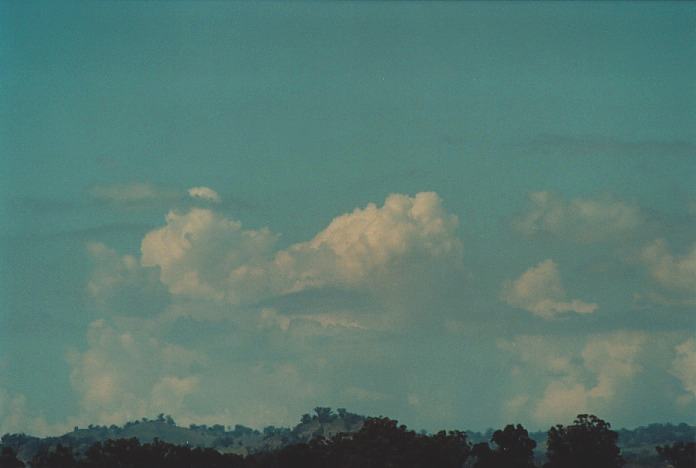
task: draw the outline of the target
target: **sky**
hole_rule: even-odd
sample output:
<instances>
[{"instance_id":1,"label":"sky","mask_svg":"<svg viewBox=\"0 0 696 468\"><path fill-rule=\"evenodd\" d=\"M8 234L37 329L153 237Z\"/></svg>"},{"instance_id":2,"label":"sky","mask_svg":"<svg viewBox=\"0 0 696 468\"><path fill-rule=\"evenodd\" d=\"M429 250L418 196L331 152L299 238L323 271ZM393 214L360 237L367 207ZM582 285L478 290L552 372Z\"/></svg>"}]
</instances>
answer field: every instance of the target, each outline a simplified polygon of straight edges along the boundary
<instances>
[{"instance_id":1,"label":"sky","mask_svg":"<svg viewBox=\"0 0 696 468\"><path fill-rule=\"evenodd\" d=\"M390 416L415 429L485 429L515 422L541 431L590 411L620 428L666 421L696 423L696 40L696 4L684 2L499 3L341 2L29 2L0 2L0 371L0 433L58 434L78 425L115 424L167 412L181 424L293 425L316 406L344 407L359 414Z\"/></svg>"}]
</instances>

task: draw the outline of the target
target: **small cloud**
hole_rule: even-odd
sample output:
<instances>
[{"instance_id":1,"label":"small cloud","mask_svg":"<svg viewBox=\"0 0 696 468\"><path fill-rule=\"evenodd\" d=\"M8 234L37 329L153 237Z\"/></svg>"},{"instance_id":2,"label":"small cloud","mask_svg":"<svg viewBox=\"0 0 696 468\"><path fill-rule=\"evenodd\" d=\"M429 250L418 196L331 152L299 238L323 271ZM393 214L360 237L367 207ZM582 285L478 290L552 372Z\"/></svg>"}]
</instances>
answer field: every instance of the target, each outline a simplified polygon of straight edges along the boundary
<instances>
[{"instance_id":1,"label":"small cloud","mask_svg":"<svg viewBox=\"0 0 696 468\"><path fill-rule=\"evenodd\" d=\"M671 290L691 292L696 291L696 242L686 254L680 257L672 255L665 241L660 239L648 245L641 251L641 260L647 267L652 277L662 286Z\"/></svg>"},{"instance_id":2,"label":"small cloud","mask_svg":"<svg viewBox=\"0 0 696 468\"><path fill-rule=\"evenodd\" d=\"M221 198L217 192L207 187L202 186L200 187L193 187L188 190L188 194L193 198L201 199L215 203L221 203Z\"/></svg>"},{"instance_id":3,"label":"small cloud","mask_svg":"<svg viewBox=\"0 0 696 468\"><path fill-rule=\"evenodd\" d=\"M505 284L502 293L502 299L508 304L528 311L537 316L548 319L564 313L573 312L580 314L591 314L598 308L597 304L584 302L578 299L566 300L566 292L562 285L560 275L554 260L548 259L529 269L516 280Z\"/></svg>"},{"instance_id":4,"label":"small cloud","mask_svg":"<svg viewBox=\"0 0 696 468\"><path fill-rule=\"evenodd\" d=\"M692 338L676 346L675 351L676 355L672 363L671 374L678 378L687 394L682 396L681 399L687 401L696 397L696 340Z\"/></svg>"},{"instance_id":5,"label":"small cloud","mask_svg":"<svg viewBox=\"0 0 696 468\"><path fill-rule=\"evenodd\" d=\"M645 224L645 217L638 208L611 198L599 198L589 199L578 198L568 201L549 192L533 192L529 196L531 204L530 210L524 215L515 220L513 224L518 231L529 237L540 235L550 235L562 238L568 238L580 243L589 243L622 238L632 233Z\"/></svg>"}]
</instances>

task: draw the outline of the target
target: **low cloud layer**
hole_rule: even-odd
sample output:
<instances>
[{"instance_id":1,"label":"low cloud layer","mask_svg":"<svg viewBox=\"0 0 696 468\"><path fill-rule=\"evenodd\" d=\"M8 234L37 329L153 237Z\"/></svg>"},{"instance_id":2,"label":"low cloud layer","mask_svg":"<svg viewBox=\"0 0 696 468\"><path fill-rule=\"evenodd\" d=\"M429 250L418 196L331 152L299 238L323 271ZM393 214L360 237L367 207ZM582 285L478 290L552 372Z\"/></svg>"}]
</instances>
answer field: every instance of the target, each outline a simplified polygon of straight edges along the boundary
<instances>
[{"instance_id":1,"label":"low cloud layer","mask_svg":"<svg viewBox=\"0 0 696 468\"><path fill-rule=\"evenodd\" d=\"M540 336L521 336L511 341L504 341L499 344L500 348L512 354L519 367L513 367L513 378L528 378L521 369L534 370L532 377L543 384L542 394L522 394L511 397L506 406L510 417L528 417L540 424L547 424L570 420L577 414L589 412L601 413L621 402L622 392L643 369L638 359L646 342L646 335L635 332L617 332L591 336L580 346Z\"/></svg>"},{"instance_id":2,"label":"low cloud layer","mask_svg":"<svg viewBox=\"0 0 696 468\"><path fill-rule=\"evenodd\" d=\"M160 340L144 329L123 331L113 327L103 320L97 320L90 325L87 333L88 347L87 351L73 353L70 357L72 384L80 396L82 419L101 424L110 424L115 422L136 419L148 414L181 412L185 398L197 390L199 379L195 374L196 368L205 365L206 359L199 353Z\"/></svg>"},{"instance_id":3,"label":"low cloud layer","mask_svg":"<svg viewBox=\"0 0 696 468\"><path fill-rule=\"evenodd\" d=\"M679 379L686 393L682 399L684 402L696 400L696 339L691 338L679 344L675 349L675 357L672 363L671 373Z\"/></svg>"}]
</instances>

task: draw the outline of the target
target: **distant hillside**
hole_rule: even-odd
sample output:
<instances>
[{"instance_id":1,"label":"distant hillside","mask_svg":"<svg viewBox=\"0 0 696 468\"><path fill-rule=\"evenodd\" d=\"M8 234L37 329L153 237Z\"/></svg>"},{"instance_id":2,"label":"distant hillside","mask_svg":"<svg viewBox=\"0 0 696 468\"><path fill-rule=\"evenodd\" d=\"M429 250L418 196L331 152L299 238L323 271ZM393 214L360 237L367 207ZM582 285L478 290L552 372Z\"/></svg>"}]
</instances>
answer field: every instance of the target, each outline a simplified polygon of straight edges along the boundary
<instances>
[{"instance_id":1,"label":"distant hillside","mask_svg":"<svg viewBox=\"0 0 696 468\"><path fill-rule=\"evenodd\" d=\"M39 438L23 434L7 434L2 437L2 446L11 446L22 460L29 460L40 450L55 448L59 444L70 447L81 453L94 443L111 439L137 438L143 444L157 439L171 444L214 449L222 453L234 453L243 455L274 450L290 445L309 441L319 436L329 438L336 434L357 432L362 427L366 417L349 412L341 408L335 412L325 407L317 407L312 415L304 414L299 424L292 428L267 426L262 431L239 425L228 427L221 425L191 425L187 427L177 426L172 417L162 414L153 419L146 419L127 423L123 426L90 426L86 428L75 428L72 432L56 437ZM627 467L659 467L655 450L655 445L665 445L680 441L696 441L696 427L682 423L678 425L668 424L652 424L631 430L619 429L619 444L628 463ZM538 460L543 459L547 432L535 432L528 435L537 442ZM469 441L473 443L490 441L493 429L483 433L466 431Z\"/></svg>"},{"instance_id":2,"label":"distant hillside","mask_svg":"<svg viewBox=\"0 0 696 468\"><path fill-rule=\"evenodd\" d=\"M308 414L303 415L300 423L293 428L268 426L261 431L240 425L228 427L221 425L191 425L187 428L178 426L172 418L163 414L154 419L143 418L139 421L128 422L123 426L99 426L91 425L86 428L76 427L73 431L57 437L40 438L22 434L5 434L2 438L2 445L12 447L22 460L29 460L41 449L54 447L59 444L71 447L77 451L83 451L96 442L112 439L121 439L136 438L142 443L152 442L155 438L171 444L215 449L223 453L236 453L241 455L277 449L288 445L308 441L319 436L327 438L339 433L349 433L356 432L362 427L365 417L339 409L335 412L328 408L318 407L312 417Z\"/></svg>"}]
</instances>

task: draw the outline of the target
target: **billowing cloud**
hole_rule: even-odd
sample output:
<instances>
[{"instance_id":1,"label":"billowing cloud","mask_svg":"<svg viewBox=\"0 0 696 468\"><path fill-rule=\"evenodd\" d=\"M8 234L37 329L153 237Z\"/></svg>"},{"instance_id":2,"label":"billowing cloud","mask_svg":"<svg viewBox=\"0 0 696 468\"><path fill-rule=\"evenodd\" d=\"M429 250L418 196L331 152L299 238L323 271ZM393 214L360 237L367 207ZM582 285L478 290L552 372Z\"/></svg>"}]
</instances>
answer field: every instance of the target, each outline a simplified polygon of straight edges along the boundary
<instances>
[{"instance_id":1,"label":"billowing cloud","mask_svg":"<svg viewBox=\"0 0 696 468\"><path fill-rule=\"evenodd\" d=\"M267 229L255 230L243 229L241 223L227 219L207 209L194 208L185 213L171 212L166 216L166 225L147 234L141 242L141 265L148 267L159 267L161 281L173 295L201 296L236 303L257 299L262 290L271 287L262 279L267 279L266 266L270 262L277 237Z\"/></svg>"},{"instance_id":2,"label":"billowing cloud","mask_svg":"<svg viewBox=\"0 0 696 468\"><path fill-rule=\"evenodd\" d=\"M588 338L579 350L574 344L539 336L521 336L511 341L503 341L498 344L500 348L511 353L517 362L512 375L523 379L531 376L535 381L545 382L541 396L535 399L527 393L513 396L505 403L505 411L509 417L519 417L527 415L539 424L554 423L572 419L575 415L585 412L601 413L620 401L622 390L643 369L639 362L639 356L646 341L646 335L636 332L617 332L609 334L594 335Z\"/></svg>"},{"instance_id":3,"label":"billowing cloud","mask_svg":"<svg viewBox=\"0 0 696 468\"><path fill-rule=\"evenodd\" d=\"M633 233L645 223L645 217L638 208L610 198L603 198L588 199L578 198L567 201L549 192L533 192L529 196L531 204L530 210L514 222L514 226L525 235L532 236L545 234L585 243L615 239L619 239Z\"/></svg>"},{"instance_id":4,"label":"billowing cloud","mask_svg":"<svg viewBox=\"0 0 696 468\"><path fill-rule=\"evenodd\" d=\"M671 373L680 380L685 391L690 395L692 399L696 398L696 339L691 338L678 345L675 349L676 355L672 363L671 369Z\"/></svg>"},{"instance_id":5,"label":"billowing cloud","mask_svg":"<svg viewBox=\"0 0 696 468\"><path fill-rule=\"evenodd\" d=\"M210 188L203 186L200 187L193 187L188 190L188 194L193 198L201 199L215 203L221 203L221 198L217 192Z\"/></svg>"},{"instance_id":6,"label":"billowing cloud","mask_svg":"<svg viewBox=\"0 0 696 468\"><path fill-rule=\"evenodd\" d=\"M143 268L136 257L131 255L120 255L112 249L101 243L91 242L86 246L93 263L93 270L87 284L87 292L98 307L112 314L149 314L153 312L153 307L163 303L164 296L157 270L149 268Z\"/></svg>"},{"instance_id":7,"label":"billowing cloud","mask_svg":"<svg viewBox=\"0 0 696 468\"><path fill-rule=\"evenodd\" d=\"M572 312L580 314L591 314L598 308L597 304L589 303L576 299L566 300L566 293L561 281L557 266L553 260L548 259L526 271L517 279L504 285L501 298L508 304L528 311L537 316L548 319L566 313Z\"/></svg>"},{"instance_id":8,"label":"billowing cloud","mask_svg":"<svg viewBox=\"0 0 696 468\"><path fill-rule=\"evenodd\" d=\"M381 208L373 204L336 218L311 240L295 244L283 250L274 250L277 236L266 229L256 230L243 229L239 222L226 219L207 209L195 208L185 213L169 212L165 226L147 234L141 244L142 266L159 267L161 280L172 294L202 296L238 304L319 287L372 288L382 278L401 271L410 265L452 264L461 261L462 245L456 233L458 221L456 216L446 213L436 193L426 192L411 197L404 195L390 195Z\"/></svg>"},{"instance_id":9,"label":"billowing cloud","mask_svg":"<svg viewBox=\"0 0 696 468\"><path fill-rule=\"evenodd\" d=\"M185 398L196 390L199 378L194 372L195 368L205 365L205 357L195 352L157 339L145 330L122 332L100 319L90 324L88 332L88 349L81 353L73 353L70 358L72 384L81 397L83 419L102 424L121 423L127 420L162 412L175 413L181 410Z\"/></svg>"}]
</instances>

